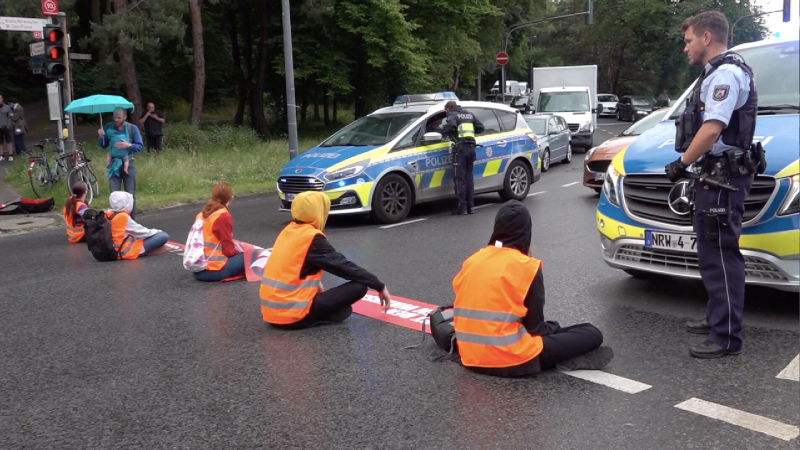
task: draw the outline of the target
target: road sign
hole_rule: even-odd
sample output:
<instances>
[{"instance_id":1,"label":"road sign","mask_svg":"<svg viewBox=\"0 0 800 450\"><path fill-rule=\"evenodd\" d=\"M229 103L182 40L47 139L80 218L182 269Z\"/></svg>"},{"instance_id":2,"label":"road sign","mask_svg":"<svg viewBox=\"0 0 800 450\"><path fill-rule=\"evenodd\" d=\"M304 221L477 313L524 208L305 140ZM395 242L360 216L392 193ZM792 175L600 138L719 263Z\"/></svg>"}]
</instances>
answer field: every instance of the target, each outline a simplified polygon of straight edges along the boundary
<instances>
[{"instance_id":1,"label":"road sign","mask_svg":"<svg viewBox=\"0 0 800 450\"><path fill-rule=\"evenodd\" d=\"M58 14L58 5L56 0L42 0L42 13L45 15L54 16Z\"/></svg>"},{"instance_id":2,"label":"road sign","mask_svg":"<svg viewBox=\"0 0 800 450\"><path fill-rule=\"evenodd\" d=\"M91 61L92 57L92 55L90 54L76 53L71 53L69 54L70 60L80 60Z\"/></svg>"},{"instance_id":3,"label":"road sign","mask_svg":"<svg viewBox=\"0 0 800 450\"><path fill-rule=\"evenodd\" d=\"M48 19L13 17L8 17L0 16L0 30L9 31L19 31L42 32L43 26L50 24L50 20Z\"/></svg>"},{"instance_id":4,"label":"road sign","mask_svg":"<svg viewBox=\"0 0 800 450\"><path fill-rule=\"evenodd\" d=\"M42 40L43 38L43 33L40 31L36 31L32 32L32 38L38 40Z\"/></svg>"},{"instance_id":5,"label":"road sign","mask_svg":"<svg viewBox=\"0 0 800 450\"><path fill-rule=\"evenodd\" d=\"M501 52L496 55L496 60L497 64L502 65L500 66L507 64L508 60L509 59L507 54L503 52Z\"/></svg>"},{"instance_id":6,"label":"road sign","mask_svg":"<svg viewBox=\"0 0 800 450\"><path fill-rule=\"evenodd\" d=\"M37 42L29 44L30 52L30 56L34 57L36 56L43 55L45 52L45 46L44 42Z\"/></svg>"},{"instance_id":7,"label":"road sign","mask_svg":"<svg viewBox=\"0 0 800 450\"><path fill-rule=\"evenodd\" d=\"M62 112L61 104L61 100L60 85L58 81L47 83L47 88L49 112L50 120L57 121L61 121L61 110Z\"/></svg>"},{"instance_id":8,"label":"road sign","mask_svg":"<svg viewBox=\"0 0 800 450\"><path fill-rule=\"evenodd\" d=\"M43 59L38 57L32 57L29 61L30 68L33 74L41 74L44 72L43 63Z\"/></svg>"}]
</instances>

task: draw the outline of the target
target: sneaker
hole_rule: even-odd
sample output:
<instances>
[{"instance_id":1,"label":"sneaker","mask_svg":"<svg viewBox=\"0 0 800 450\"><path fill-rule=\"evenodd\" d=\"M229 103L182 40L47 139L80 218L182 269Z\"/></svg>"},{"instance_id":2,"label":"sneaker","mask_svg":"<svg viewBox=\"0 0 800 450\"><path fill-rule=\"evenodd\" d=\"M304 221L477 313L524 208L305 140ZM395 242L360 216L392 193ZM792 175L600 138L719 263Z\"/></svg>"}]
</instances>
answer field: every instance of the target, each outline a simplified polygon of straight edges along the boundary
<instances>
[{"instance_id":1,"label":"sneaker","mask_svg":"<svg viewBox=\"0 0 800 450\"><path fill-rule=\"evenodd\" d=\"M9 162L13 162L14 160L13 156L9 156L8 159Z\"/></svg>"},{"instance_id":2,"label":"sneaker","mask_svg":"<svg viewBox=\"0 0 800 450\"><path fill-rule=\"evenodd\" d=\"M5 159L1 154L0 156L0 162L6 161L5 160Z\"/></svg>"},{"instance_id":3,"label":"sneaker","mask_svg":"<svg viewBox=\"0 0 800 450\"><path fill-rule=\"evenodd\" d=\"M613 351L610 347L602 346L598 348L578 357L568 360L556 365L556 369L563 371L582 370L580 369L591 370L600 370L610 363L613 359Z\"/></svg>"}]
</instances>

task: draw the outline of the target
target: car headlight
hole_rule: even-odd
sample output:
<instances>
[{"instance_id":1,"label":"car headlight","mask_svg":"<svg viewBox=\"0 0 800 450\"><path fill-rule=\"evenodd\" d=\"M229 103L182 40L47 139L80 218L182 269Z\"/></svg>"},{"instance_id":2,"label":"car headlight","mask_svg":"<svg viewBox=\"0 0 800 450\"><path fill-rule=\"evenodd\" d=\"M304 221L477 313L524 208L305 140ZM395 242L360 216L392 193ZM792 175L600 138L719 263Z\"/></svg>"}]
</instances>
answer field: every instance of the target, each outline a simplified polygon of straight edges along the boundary
<instances>
[{"instance_id":1,"label":"car headlight","mask_svg":"<svg viewBox=\"0 0 800 450\"><path fill-rule=\"evenodd\" d=\"M332 172L326 173L323 177L328 181L334 181L355 176L361 173L369 164L370 160L363 160Z\"/></svg>"},{"instance_id":2,"label":"car headlight","mask_svg":"<svg viewBox=\"0 0 800 450\"><path fill-rule=\"evenodd\" d=\"M588 161L596 150L597 147L593 147L587 152L585 157L585 161Z\"/></svg>"},{"instance_id":3,"label":"car headlight","mask_svg":"<svg viewBox=\"0 0 800 450\"><path fill-rule=\"evenodd\" d=\"M586 122L580 126L579 131L589 131L591 126L591 121L588 121Z\"/></svg>"},{"instance_id":4,"label":"car headlight","mask_svg":"<svg viewBox=\"0 0 800 450\"><path fill-rule=\"evenodd\" d=\"M648 111L641 110L637 110L636 113L638 115L647 115L648 113Z\"/></svg>"},{"instance_id":5,"label":"car headlight","mask_svg":"<svg viewBox=\"0 0 800 450\"><path fill-rule=\"evenodd\" d=\"M608 168L603 186L603 191L606 197L613 206L620 207L617 191L617 186L619 178L619 173L617 172L612 164Z\"/></svg>"},{"instance_id":6,"label":"car headlight","mask_svg":"<svg viewBox=\"0 0 800 450\"><path fill-rule=\"evenodd\" d=\"M784 201L779 210L778 215L782 216L800 213L800 174L797 174L791 177L791 183L789 191Z\"/></svg>"}]
</instances>

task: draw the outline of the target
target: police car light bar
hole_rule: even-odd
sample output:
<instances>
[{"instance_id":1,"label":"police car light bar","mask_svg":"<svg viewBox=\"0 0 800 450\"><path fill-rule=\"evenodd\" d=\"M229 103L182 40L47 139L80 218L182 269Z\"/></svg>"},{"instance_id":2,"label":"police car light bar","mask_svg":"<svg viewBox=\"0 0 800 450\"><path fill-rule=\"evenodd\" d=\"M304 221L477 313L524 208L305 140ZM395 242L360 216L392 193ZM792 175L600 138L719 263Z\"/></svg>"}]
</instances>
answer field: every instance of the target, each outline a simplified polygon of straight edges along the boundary
<instances>
[{"instance_id":1,"label":"police car light bar","mask_svg":"<svg viewBox=\"0 0 800 450\"><path fill-rule=\"evenodd\" d=\"M438 92L440 93L417 94L411 94L401 95L396 98L394 105L399 105L403 104L427 102L450 101L448 100L458 101L458 98L454 92Z\"/></svg>"}]
</instances>

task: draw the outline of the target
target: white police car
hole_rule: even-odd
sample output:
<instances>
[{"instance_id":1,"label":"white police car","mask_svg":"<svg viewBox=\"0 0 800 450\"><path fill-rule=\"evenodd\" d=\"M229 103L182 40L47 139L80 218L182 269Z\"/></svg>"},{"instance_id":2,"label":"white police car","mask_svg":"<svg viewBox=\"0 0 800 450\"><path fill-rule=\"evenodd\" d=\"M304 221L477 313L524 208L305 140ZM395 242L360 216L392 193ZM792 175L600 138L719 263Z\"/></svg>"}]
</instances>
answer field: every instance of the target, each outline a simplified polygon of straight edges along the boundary
<instances>
[{"instance_id":1,"label":"white police car","mask_svg":"<svg viewBox=\"0 0 800 450\"><path fill-rule=\"evenodd\" d=\"M450 143L440 135L440 126L445 118L444 105L447 100L457 100L454 93L401 95L393 106L380 109L351 123L320 144L289 161L280 172L277 185L282 210L289 210L295 195L305 191L321 191L328 195L332 201L331 214L370 214L379 222L392 223L403 220L415 204L454 196L453 156L450 151ZM476 136L478 147L473 172L476 193L497 192L505 199L524 199L528 194L531 184L540 178L539 155L536 138L520 114L510 107L494 103L466 101L458 104L472 113L483 123L486 131Z\"/></svg>"}]
</instances>

